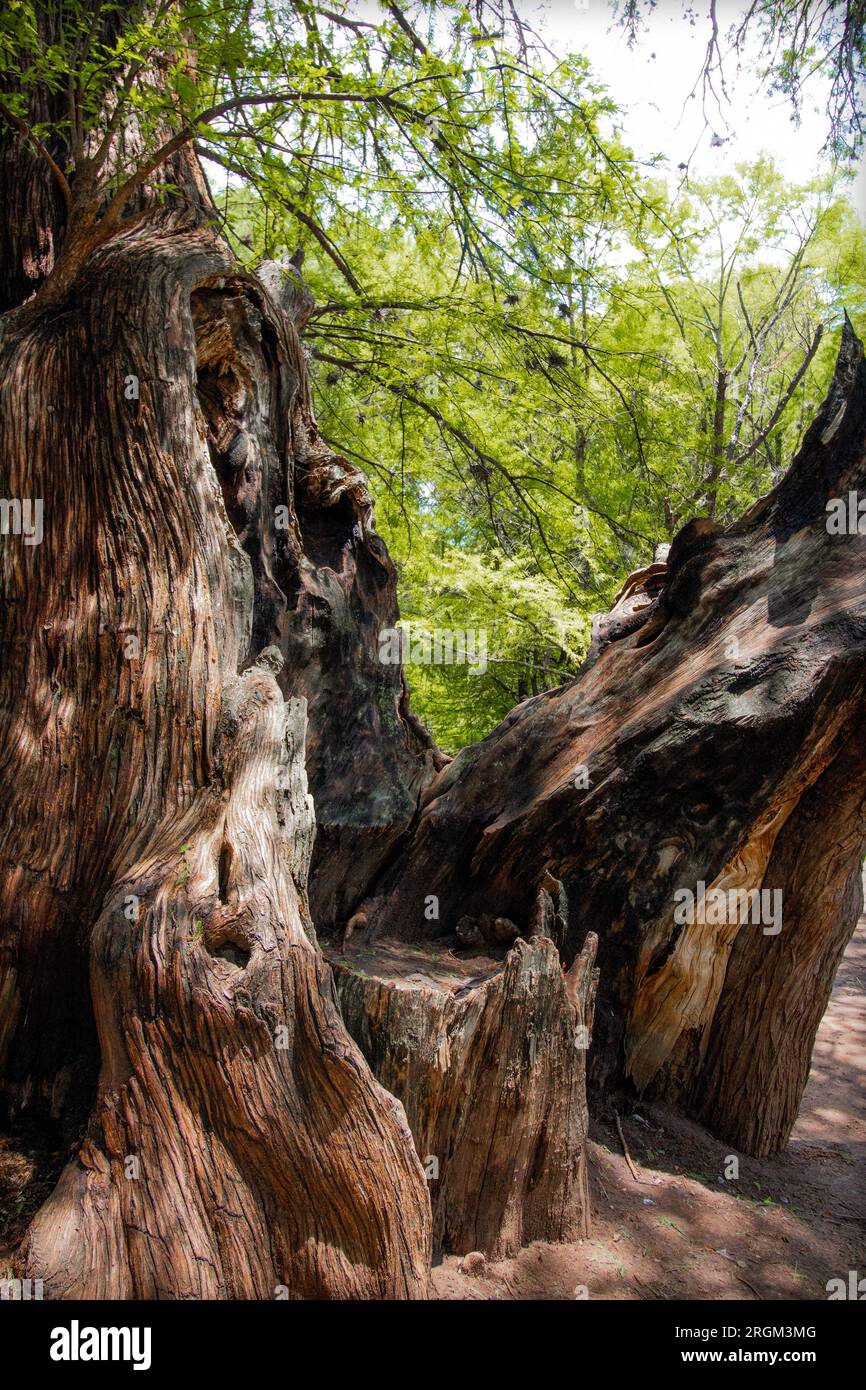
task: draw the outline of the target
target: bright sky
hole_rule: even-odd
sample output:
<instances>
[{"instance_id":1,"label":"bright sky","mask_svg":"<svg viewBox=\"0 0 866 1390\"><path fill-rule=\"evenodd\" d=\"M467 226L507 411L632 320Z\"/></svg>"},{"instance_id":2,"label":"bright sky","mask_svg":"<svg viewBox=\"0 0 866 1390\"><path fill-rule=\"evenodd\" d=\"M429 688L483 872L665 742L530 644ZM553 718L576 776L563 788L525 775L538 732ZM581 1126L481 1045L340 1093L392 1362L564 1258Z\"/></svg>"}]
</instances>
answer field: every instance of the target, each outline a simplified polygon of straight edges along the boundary
<instances>
[{"instance_id":1,"label":"bright sky","mask_svg":"<svg viewBox=\"0 0 866 1390\"><path fill-rule=\"evenodd\" d=\"M789 103L762 90L755 68L738 71L734 58L724 65L730 104L725 109L726 123L709 105L710 129L705 129L700 87L694 100L689 97L699 77L710 32L704 4L696 0L694 26L684 17L682 0L659 0L637 45L629 50L625 33L614 24L609 0L517 0L519 12L533 19L554 52L583 51L617 103L625 109L624 128L627 140L638 155L666 154L674 172L678 163L690 160L692 175L710 175L765 150L772 154L783 173L792 180L805 180L824 166L819 153L827 132L827 111L815 108L826 95L822 77L816 77L798 127L792 122ZM722 39L743 7L729 0L719 0L717 7ZM853 195L862 220L866 223L866 171L861 167ZM712 133L726 139L722 146L711 148Z\"/></svg>"}]
</instances>

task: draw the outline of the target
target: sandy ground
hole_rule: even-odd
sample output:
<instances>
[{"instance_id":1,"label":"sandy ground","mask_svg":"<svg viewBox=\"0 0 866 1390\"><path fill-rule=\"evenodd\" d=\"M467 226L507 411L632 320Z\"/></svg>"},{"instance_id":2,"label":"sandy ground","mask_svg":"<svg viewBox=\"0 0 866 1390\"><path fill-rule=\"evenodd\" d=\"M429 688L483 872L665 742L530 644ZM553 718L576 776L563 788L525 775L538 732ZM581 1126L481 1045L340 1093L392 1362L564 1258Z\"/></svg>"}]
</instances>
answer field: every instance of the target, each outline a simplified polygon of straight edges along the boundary
<instances>
[{"instance_id":1,"label":"sandy ground","mask_svg":"<svg viewBox=\"0 0 866 1390\"><path fill-rule=\"evenodd\" d=\"M850 943L817 1037L810 1078L789 1147L783 1155L761 1160L739 1154L739 1179L725 1180L726 1157L732 1152L701 1128L660 1105L643 1106L622 1116L623 1130L641 1181L632 1179L617 1133L595 1125L589 1150L594 1232L588 1240L569 1245L533 1244L512 1260L487 1265L475 1276L461 1271L458 1257L448 1257L433 1269L433 1297L440 1299L698 1299L797 1300L826 1299L826 1281L855 1269L866 1272L866 918Z\"/></svg>"}]
</instances>

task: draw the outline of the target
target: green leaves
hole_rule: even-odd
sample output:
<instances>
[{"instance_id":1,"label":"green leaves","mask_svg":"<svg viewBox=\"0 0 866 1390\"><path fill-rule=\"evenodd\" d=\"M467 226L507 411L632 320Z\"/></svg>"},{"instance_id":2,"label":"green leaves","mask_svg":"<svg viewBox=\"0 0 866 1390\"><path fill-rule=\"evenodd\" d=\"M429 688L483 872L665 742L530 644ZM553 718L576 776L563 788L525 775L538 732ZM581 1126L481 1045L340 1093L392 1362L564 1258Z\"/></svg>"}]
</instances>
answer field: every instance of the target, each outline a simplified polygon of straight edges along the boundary
<instances>
[{"instance_id":1,"label":"green leaves","mask_svg":"<svg viewBox=\"0 0 866 1390\"><path fill-rule=\"evenodd\" d=\"M713 186L692 184L688 199L670 205L659 180L615 201L594 205L581 149L572 143L572 170L581 173L580 187L554 218L534 228L535 259L517 270L507 248L488 256L491 277L475 280L460 271L461 241L446 217L422 238L394 225L384 207L337 209L327 224L365 286L355 297L314 245L304 267L320 303L309 328L317 406L325 436L369 472L379 523L399 564L404 615L431 628L484 628L492 656L483 676L450 667L413 666L408 675L415 705L448 749L483 735L518 699L573 675L586 648L591 613L606 606L629 571L645 563L685 520L714 506L721 519L738 514L769 486L795 449L800 431L832 368L833 344L827 337L764 441L761 435L800 364L813 324L841 300L863 306L863 238L834 188L788 189L764 160ZM753 362L755 390L739 424L736 457L762 441L746 462L713 478L717 324L730 389L720 421L723 452L733 437ZM789 282L795 232L812 214L818 218L800 270ZM757 357L751 350L746 315L756 333L770 324ZM722 266L727 279L722 304L717 303Z\"/></svg>"},{"instance_id":2,"label":"green leaves","mask_svg":"<svg viewBox=\"0 0 866 1390\"><path fill-rule=\"evenodd\" d=\"M788 188L766 157L672 198L659 169L639 170L616 128L617 113L583 55L548 55L506 0L467 6L428 0L360 12L352 0L162 0L146 8L60 0L50 28L27 0L11 0L0 14L0 66L8 75L5 111L68 172L73 191L94 182L97 201L133 193L141 172L180 130L196 141L238 256L248 263L305 249L304 269L319 303L307 331L320 424L326 439L369 472L381 527L400 566L406 612L431 626L486 629L492 655L484 674L424 667L409 674L416 701L447 747L480 735L518 699L572 674L586 648L591 613L606 606L624 579L692 514L734 515L769 485L789 456L831 367L832 334L813 346L818 321L837 327L843 305L863 315L866 274L863 239L836 187ZM131 116L137 138L118 140ZM163 173L162 200L178 193Z\"/></svg>"}]
</instances>

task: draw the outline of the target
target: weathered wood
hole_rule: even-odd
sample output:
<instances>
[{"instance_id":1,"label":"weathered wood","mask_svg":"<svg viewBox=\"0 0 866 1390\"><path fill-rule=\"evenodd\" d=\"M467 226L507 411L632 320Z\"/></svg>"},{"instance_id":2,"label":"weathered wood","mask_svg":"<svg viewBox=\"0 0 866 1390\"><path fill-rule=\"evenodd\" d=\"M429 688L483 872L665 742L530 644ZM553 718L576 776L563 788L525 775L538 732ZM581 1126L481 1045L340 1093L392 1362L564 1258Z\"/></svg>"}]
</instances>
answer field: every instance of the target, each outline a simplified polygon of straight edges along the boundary
<instances>
[{"instance_id":1,"label":"weathered wood","mask_svg":"<svg viewBox=\"0 0 866 1390\"><path fill-rule=\"evenodd\" d=\"M45 499L44 541L38 547L6 542L0 551L4 661L0 673L0 1068L4 1105L35 1116L52 1112L80 1142L58 1185L32 1224L19 1259L22 1273L43 1279L46 1297L238 1298L420 1296L425 1290L430 1246L429 1197L401 1106L378 1085L340 1020L304 898L313 826L304 768L304 701L280 686L290 576L303 562L293 480L313 427L294 443L308 410L305 366L294 326L254 278L239 272L217 237L192 225L187 209L117 238L95 254L68 297L40 318L38 300L5 317L0 345L0 443L6 496ZM284 504L289 524L279 531L275 504Z\"/></svg>"},{"instance_id":2,"label":"weathered wood","mask_svg":"<svg viewBox=\"0 0 866 1390\"><path fill-rule=\"evenodd\" d=\"M650 566L626 584L611 612L596 621L591 650L576 680L521 704L481 744L465 749L422 790L418 815L389 862L350 909L361 910L372 933L412 941L453 933L463 916L500 915L526 920L539 875L548 867L565 886L570 907L564 943L566 962L573 960L590 929L598 933L601 978L590 1076L600 1094L616 1088L677 1094L720 1133L736 1133L765 1150L784 1142L818 1021L819 1008L806 1009L795 1050L761 1071L762 1087L774 1086L788 1098L777 1108L763 1089L761 1126L733 1120L741 1095L741 1069L721 1066L719 1051L739 1046L753 1026L753 993L725 987L734 946L756 980L773 978L779 1008L791 989L802 962L794 947L809 888L788 866L781 881L774 878L805 795L825 777L839 786L847 767L859 788L863 769L845 750L861 720L866 685L866 536L832 534L827 525L827 500L866 494L866 374L862 347L846 324L833 384L790 470L773 492L727 530L705 519L689 523L675 539L665 563ZM865 836L847 797L822 798L826 848L845 841L846 856L827 853L811 950L816 1001L827 997L841 942L857 921L856 894L848 888ZM701 884L728 892L783 888L785 925L777 945L762 925L742 921L677 923L677 894ZM713 1068L713 1083L700 1081L703 1066ZM423 911L432 897L438 915Z\"/></svg>"},{"instance_id":3,"label":"weathered wood","mask_svg":"<svg viewBox=\"0 0 866 1390\"><path fill-rule=\"evenodd\" d=\"M481 1251L493 1259L507 1257L532 1240L566 1241L587 1235L590 1217L586 1167L587 1112L585 1094L585 1058L591 1037L595 942L592 935L566 975L552 939L538 934L497 953L441 949L384 941L366 947L354 937L341 954L331 953L343 1016L379 1081L402 1101L431 1191L434 1248L455 1253Z\"/></svg>"},{"instance_id":4,"label":"weathered wood","mask_svg":"<svg viewBox=\"0 0 866 1390\"><path fill-rule=\"evenodd\" d=\"M741 931L734 941L703 1064L688 1101L697 1114L708 1118L715 1132L738 1149L761 1155L783 1148L794 1126L809 1073L814 1036L826 1008L836 970L863 909L863 846L866 839L866 730L861 723L829 767L805 793L778 836L764 881L783 890L784 920L783 931L769 940Z\"/></svg>"},{"instance_id":5,"label":"weathered wood","mask_svg":"<svg viewBox=\"0 0 866 1390\"><path fill-rule=\"evenodd\" d=\"M676 1094L719 1133L764 1153L785 1140L803 1084L814 1031L860 900L855 868L863 847L861 715L866 684L866 572L863 537L828 534L825 501L866 487L866 375L861 347L847 330L831 392L787 477L735 527L690 522L661 563L633 576L596 632L580 678L518 707L488 739L448 762L411 713L402 669L379 662L378 631L397 620L395 569L375 530L366 480L318 436L299 331L311 306L295 275L244 273L211 229L206 186L188 147L160 172L169 196L135 195L139 225L104 241L64 245L68 222L45 167L3 127L0 193L10 212L0 243L0 443L4 495L44 501L43 544L3 543L0 571L0 1096L6 1109L58 1120L75 1152L19 1252L20 1273L43 1279L48 1297L415 1297L425 1293L433 1214L417 1149L441 1162L432 1192L438 1244L506 1254L530 1238L563 1239L586 1230L584 1070L576 1029L593 1025L595 1086ZM737 922L676 924L673 894L697 884L783 889L786 921L778 938ZM433 957L447 936L484 943L487 963L462 991ZM356 923L337 973L345 1014L380 1078L348 1035L312 921L328 930ZM407 940L422 943L423 980L391 968ZM304 754L320 823L310 915L305 882L314 839ZM603 978L592 1024L596 931ZM531 938L506 946L517 922Z\"/></svg>"}]
</instances>

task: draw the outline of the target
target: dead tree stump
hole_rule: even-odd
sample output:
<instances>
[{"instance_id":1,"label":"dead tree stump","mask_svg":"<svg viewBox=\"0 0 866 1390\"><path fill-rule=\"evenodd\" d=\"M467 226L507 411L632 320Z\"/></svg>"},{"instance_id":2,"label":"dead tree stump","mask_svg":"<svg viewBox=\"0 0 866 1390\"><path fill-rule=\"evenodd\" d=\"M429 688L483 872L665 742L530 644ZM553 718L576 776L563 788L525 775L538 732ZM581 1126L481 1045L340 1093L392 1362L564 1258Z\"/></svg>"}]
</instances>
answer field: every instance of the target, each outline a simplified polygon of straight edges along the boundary
<instances>
[{"instance_id":1,"label":"dead tree stump","mask_svg":"<svg viewBox=\"0 0 866 1390\"><path fill-rule=\"evenodd\" d=\"M588 1234L586 1052L590 1040L596 976L593 966L597 941L592 934L566 974L553 938L539 932L508 947L461 950L458 942L423 946L387 940L358 945L355 938L331 958L344 1019L379 1082L401 1100L430 1187L434 1248L453 1253L481 1250L491 1258L506 1258L533 1240L568 1241Z\"/></svg>"}]
</instances>

